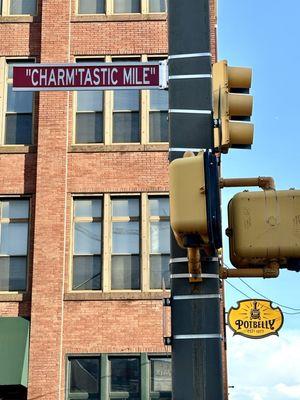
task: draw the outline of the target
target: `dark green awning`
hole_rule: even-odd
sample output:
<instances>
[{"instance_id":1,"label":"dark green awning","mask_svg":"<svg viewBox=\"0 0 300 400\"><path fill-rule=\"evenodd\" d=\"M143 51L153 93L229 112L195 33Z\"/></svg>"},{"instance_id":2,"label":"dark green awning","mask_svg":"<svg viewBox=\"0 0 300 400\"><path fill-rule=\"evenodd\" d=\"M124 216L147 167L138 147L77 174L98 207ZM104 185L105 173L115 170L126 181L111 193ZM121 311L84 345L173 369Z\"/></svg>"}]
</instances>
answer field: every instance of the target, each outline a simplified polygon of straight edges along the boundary
<instances>
[{"instance_id":1,"label":"dark green awning","mask_svg":"<svg viewBox=\"0 0 300 400\"><path fill-rule=\"evenodd\" d=\"M0 320L0 385L22 385L27 388L28 374L28 361L29 339L29 321L20 317L1 317Z\"/></svg>"}]
</instances>

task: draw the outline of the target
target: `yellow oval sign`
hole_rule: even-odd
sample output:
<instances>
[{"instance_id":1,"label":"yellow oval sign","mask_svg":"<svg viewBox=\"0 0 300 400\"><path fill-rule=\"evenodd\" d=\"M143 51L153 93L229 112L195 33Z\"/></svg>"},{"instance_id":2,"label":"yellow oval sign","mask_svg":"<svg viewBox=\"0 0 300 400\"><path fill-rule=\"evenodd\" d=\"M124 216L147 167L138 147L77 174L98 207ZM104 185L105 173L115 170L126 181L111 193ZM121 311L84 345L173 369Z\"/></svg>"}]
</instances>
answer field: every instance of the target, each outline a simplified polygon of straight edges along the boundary
<instances>
[{"instance_id":1,"label":"yellow oval sign","mask_svg":"<svg viewBox=\"0 0 300 400\"><path fill-rule=\"evenodd\" d=\"M238 307L236 308L232 307L229 311L228 316L228 323L230 327L234 332L234 334L238 334L250 338L257 339L266 337L272 335L277 335L283 324L283 314L279 307L273 308L272 303L267 300L253 299L251 300L243 300L238 302Z\"/></svg>"}]
</instances>

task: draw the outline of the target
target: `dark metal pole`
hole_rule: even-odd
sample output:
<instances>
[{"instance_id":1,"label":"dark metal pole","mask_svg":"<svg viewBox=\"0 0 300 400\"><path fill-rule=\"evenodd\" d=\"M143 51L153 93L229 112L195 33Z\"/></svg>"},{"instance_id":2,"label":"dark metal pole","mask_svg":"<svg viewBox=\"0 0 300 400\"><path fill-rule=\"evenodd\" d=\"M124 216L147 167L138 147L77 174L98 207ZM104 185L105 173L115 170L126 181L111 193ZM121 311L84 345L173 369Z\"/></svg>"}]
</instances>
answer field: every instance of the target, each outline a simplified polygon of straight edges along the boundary
<instances>
[{"instance_id":1,"label":"dark metal pole","mask_svg":"<svg viewBox=\"0 0 300 400\"><path fill-rule=\"evenodd\" d=\"M173 400L224 400L223 389L220 314L220 282L218 274L219 266L216 255L202 260L202 267L203 281L199 283L190 283L188 277L187 255L185 250L179 248L173 236L171 240L171 307L173 394ZM197 152L201 149L213 149L211 60L210 47L210 30L209 23L210 17L209 0L169 0L168 8L169 22L169 117L170 139L170 161L183 155L184 151L189 150Z\"/></svg>"}]
</instances>

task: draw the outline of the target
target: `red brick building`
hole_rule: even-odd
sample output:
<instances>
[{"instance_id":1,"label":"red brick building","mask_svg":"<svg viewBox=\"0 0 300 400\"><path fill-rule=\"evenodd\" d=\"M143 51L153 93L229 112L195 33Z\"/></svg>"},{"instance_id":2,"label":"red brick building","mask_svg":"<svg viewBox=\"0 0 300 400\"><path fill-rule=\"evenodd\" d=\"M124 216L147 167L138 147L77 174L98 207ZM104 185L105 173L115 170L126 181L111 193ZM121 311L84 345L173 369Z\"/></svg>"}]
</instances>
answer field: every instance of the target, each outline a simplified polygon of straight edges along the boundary
<instances>
[{"instance_id":1,"label":"red brick building","mask_svg":"<svg viewBox=\"0 0 300 400\"><path fill-rule=\"evenodd\" d=\"M39 94L12 91L12 63L21 62L64 63L83 61L147 61L167 58L167 16L165 0L2 0L0 22L0 122L0 317L0 399L137 399L171 399L170 358L163 344L162 313L163 281L168 288L169 229L168 216L168 178L167 91L43 92ZM215 58L215 7L211 3L212 51Z\"/></svg>"}]
</instances>

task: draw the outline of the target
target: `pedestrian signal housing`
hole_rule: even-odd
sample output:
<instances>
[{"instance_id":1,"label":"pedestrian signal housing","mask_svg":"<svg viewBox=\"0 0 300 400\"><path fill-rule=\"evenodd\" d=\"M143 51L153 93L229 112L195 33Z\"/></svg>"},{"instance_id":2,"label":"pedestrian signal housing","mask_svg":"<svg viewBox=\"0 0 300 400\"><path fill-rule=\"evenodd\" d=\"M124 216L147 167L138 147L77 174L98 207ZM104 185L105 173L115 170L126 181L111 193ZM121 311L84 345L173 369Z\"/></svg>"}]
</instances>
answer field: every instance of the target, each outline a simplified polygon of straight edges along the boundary
<instances>
[{"instance_id":1,"label":"pedestrian signal housing","mask_svg":"<svg viewBox=\"0 0 300 400\"><path fill-rule=\"evenodd\" d=\"M253 134L254 128L252 123L248 122L252 113L253 98L248 94L251 86L252 71L250 68L236 67L229 67L226 60L213 64L213 110L215 123L214 134L214 145L217 150L223 153L227 153L230 148L242 148L250 149L253 142Z\"/></svg>"},{"instance_id":2,"label":"pedestrian signal housing","mask_svg":"<svg viewBox=\"0 0 300 400\"><path fill-rule=\"evenodd\" d=\"M174 160L170 164L169 172L170 176L170 223L176 239L179 245L185 248L207 246L217 248L222 246L219 184L218 169L216 156L209 151L201 152L196 156L190 156Z\"/></svg>"},{"instance_id":3,"label":"pedestrian signal housing","mask_svg":"<svg viewBox=\"0 0 300 400\"><path fill-rule=\"evenodd\" d=\"M229 203L228 208L228 213L229 227L226 232L229 237L230 245L230 256L232 264L237 268L250 267L258 267L265 266L274 260L282 267L298 271L300 268L300 190L285 190L281 191L271 190L249 192L247 191L236 194Z\"/></svg>"}]
</instances>

